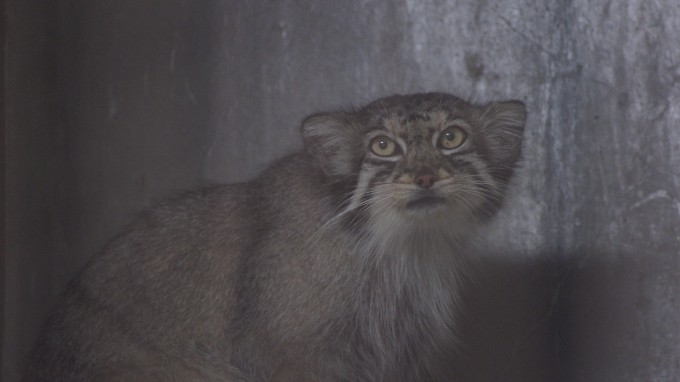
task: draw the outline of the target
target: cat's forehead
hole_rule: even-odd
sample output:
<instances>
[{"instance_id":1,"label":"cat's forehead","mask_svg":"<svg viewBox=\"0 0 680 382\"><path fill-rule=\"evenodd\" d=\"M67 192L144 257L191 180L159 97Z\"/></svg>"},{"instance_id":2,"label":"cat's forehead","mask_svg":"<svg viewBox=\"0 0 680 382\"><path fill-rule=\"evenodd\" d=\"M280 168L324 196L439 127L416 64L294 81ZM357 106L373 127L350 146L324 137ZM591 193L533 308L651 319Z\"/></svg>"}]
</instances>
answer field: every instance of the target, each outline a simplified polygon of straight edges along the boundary
<instances>
[{"instance_id":1,"label":"cat's forehead","mask_svg":"<svg viewBox=\"0 0 680 382\"><path fill-rule=\"evenodd\" d=\"M451 112L443 110L431 110L424 112L413 111L409 113L394 113L385 115L380 121L383 128L395 134L404 134L415 133L422 131L437 129L441 129L452 123L456 119Z\"/></svg>"},{"instance_id":2,"label":"cat's forehead","mask_svg":"<svg viewBox=\"0 0 680 382\"><path fill-rule=\"evenodd\" d=\"M372 117L371 125L385 129L395 134L402 135L441 129L445 128L457 120L463 120L468 122L474 112L475 107L469 104L461 99L451 95L440 93L428 93L405 96L394 96L379 100L371 104L368 108Z\"/></svg>"}]
</instances>

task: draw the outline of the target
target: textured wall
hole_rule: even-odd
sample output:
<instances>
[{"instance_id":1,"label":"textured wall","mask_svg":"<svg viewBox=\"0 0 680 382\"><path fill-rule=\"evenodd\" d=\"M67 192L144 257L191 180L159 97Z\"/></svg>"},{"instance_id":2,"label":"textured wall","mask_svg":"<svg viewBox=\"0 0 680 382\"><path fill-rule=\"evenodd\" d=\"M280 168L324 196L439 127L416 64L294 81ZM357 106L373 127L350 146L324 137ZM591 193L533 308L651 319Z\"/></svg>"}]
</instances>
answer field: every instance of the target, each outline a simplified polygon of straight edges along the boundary
<instances>
[{"instance_id":1,"label":"textured wall","mask_svg":"<svg viewBox=\"0 0 680 382\"><path fill-rule=\"evenodd\" d=\"M7 0L6 89L7 129L7 226L3 380L16 381L21 362L47 309L72 274L142 208L173 192L205 183L242 180L252 176L269 161L299 145L298 124L305 115L321 109L349 106L392 93L443 90L475 100L511 98L524 100L529 109L523 169L516 180L511 202L490 233L489 256L483 273L475 275L461 325L463 349L456 357L463 380L666 381L680 380L680 246L680 7L677 1L563 1L531 2L406 0L399 2L357 1L196 1L76 0L65 2Z\"/></svg>"}]
</instances>

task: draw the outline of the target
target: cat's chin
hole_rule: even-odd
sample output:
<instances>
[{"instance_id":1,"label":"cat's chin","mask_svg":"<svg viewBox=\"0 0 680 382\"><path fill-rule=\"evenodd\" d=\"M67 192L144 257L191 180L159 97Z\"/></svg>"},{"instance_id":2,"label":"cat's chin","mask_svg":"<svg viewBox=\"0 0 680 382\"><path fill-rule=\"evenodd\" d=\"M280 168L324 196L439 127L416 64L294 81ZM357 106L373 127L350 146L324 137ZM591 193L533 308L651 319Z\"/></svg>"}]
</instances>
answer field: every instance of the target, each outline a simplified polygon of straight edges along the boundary
<instances>
[{"instance_id":1,"label":"cat's chin","mask_svg":"<svg viewBox=\"0 0 680 382\"><path fill-rule=\"evenodd\" d=\"M408 211L418 212L419 211L427 211L439 209L446 205L446 201L443 197L432 195L425 195L420 197L409 200L405 205L405 209Z\"/></svg>"},{"instance_id":2,"label":"cat's chin","mask_svg":"<svg viewBox=\"0 0 680 382\"><path fill-rule=\"evenodd\" d=\"M411 219L430 219L440 215L450 207L444 197L430 193L423 193L406 201L402 206L402 214Z\"/></svg>"}]
</instances>

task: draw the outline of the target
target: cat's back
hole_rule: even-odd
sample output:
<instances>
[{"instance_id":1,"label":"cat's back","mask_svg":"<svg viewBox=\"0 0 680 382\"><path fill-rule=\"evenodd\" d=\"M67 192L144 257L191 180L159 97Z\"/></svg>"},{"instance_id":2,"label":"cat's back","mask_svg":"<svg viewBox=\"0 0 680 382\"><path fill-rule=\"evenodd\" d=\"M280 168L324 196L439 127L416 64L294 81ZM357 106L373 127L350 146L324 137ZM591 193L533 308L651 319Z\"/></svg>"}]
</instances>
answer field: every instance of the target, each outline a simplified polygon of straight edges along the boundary
<instances>
[{"instance_id":1,"label":"cat's back","mask_svg":"<svg viewBox=\"0 0 680 382\"><path fill-rule=\"evenodd\" d=\"M126 231L107 246L100 257L95 259L85 270L80 279L97 290L108 291L113 282L126 289L133 286L151 288L168 288L173 283L180 288L190 281L195 287L190 289L200 289L195 283L207 278L214 282L224 278L224 274L238 266L238 257L248 243L253 231L257 229L259 212L257 207L259 195L251 183L240 183L213 187L189 193L166 202L143 213ZM124 300L129 300L129 296L124 296ZM184 281L181 276L188 276Z\"/></svg>"},{"instance_id":2,"label":"cat's back","mask_svg":"<svg viewBox=\"0 0 680 382\"><path fill-rule=\"evenodd\" d=\"M48 322L45 332L34 352L26 380L120 380L119 370L125 370L135 375L160 376L160 380L180 378L177 373L198 369L198 380L208 380L201 370L231 371L230 349L239 328L233 322L243 322L243 300L251 305L262 298L252 296L251 278L299 247L282 248L281 244L301 236L314 219L323 216L320 206L325 204L317 172L305 154L295 154L281 160L249 182L217 186L189 193L161 204L141 214L127 230L111 242L71 283L63 299Z\"/></svg>"},{"instance_id":3,"label":"cat's back","mask_svg":"<svg viewBox=\"0 0 680 382\"><path fill-rule=\"evenodd\" d=\"M244 254L261 224L259 202L260 194L253 182L213 187L184 195L164 203L142 214L126 231L111 242L70 284L63 299L48 322L44 335L34 353L26 380L86 380L105 376L108 370L117 370L116 364L125 365L126 369L151 365L176 364L178 359L196 358L208 363L213 359L218 363L224 360L224 345L230 340L229 326L238 292L239 271Z\"/></svg>"}]
</instances>

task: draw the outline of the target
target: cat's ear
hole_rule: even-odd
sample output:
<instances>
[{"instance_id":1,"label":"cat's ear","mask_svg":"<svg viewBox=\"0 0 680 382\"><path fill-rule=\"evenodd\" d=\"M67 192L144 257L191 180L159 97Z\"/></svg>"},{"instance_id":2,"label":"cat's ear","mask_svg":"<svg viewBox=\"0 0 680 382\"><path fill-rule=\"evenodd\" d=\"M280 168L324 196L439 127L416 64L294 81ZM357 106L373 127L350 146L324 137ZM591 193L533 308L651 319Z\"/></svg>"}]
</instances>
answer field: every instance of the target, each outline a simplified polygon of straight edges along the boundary
<instances>
[{"instance_id":1,"label":"cat's ear","mask_svg":"<svg viewBox=\"0 0 680 382\"><path fill-rule=\"evenodd\" d=\"M306 151L312 156L327 175L332 176L344 176L350 174L355 166L356 162L355 154L357 137L353 134L355 130L350 113L335 112L333 113L320 113L307 117L302 124L302 135Z\"/></svg>"},{"instance_id":2,"label":"cat's ear","mask_svg":"<svg viewBox=\"0 0 680 382\"><path fill-rule=\"evenodd\" d=\"M526 123L527 113L525 105L519 101L506 101L492 103L484 107L482 118L487 144L490 147L488 151L494 162L502 166L512 167L520 156L521 150L523 131Z\"/></svg>"}]
</instances>

